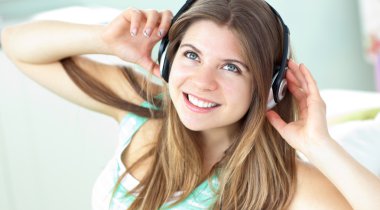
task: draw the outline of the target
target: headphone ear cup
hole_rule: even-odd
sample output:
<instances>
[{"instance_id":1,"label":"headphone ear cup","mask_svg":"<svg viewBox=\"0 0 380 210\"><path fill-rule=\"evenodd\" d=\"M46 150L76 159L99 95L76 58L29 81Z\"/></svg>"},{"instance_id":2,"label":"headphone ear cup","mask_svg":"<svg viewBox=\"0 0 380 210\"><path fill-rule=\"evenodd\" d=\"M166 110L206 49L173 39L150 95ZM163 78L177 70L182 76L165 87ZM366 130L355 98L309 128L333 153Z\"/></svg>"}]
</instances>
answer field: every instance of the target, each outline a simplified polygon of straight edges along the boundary
<instances>
[{"instance_id":1,"label":"headphone ear cup","mask_svg":"<svg viewBox=\"0 0 380 210\"><path fill-rule=\"evenodd\" d=\"M268 99L267 104L267 110L269 110L273 108L276 104L273 93L273 88L270 88Z\"/></svg>"},{"instance_id":2,"label":"headphone ear cup","mask_svg":"<svg viewBox=\"0 0 380 210\"><path fill-rule=\"evenodd\" d=\"M280 101L285 97L287 90L287 80L285 79L284 78L281 82L279 89L277 93L273 93L273 87L270 88L267 104L267 110L271 109ZM279 101L276 103L275 99L274 94L277 94Z\"/></svg>"},{"instance_id":3,"label":"headphone ear cup","mask_svg":"<svg viewBox=\"0 0 380 210\"><path fill-rule=\"evenodd\" d=\"M285 97L287 90L287 81L286 79L282 79L281 84L280 82L280 86L278 90L278 93L276 93L278 97L279 101L280 101Z\"/></svg>"},{"instance_id":4,"label":"headphone ear cup","mask_svg":"<svg viewBox=\"0 0 380 210\"><path fill-rule=\"evenodd\" d=\"M161 56L160 63L160 73L162 78L167 82L168 82L169 73L169 69L168 64L169 66L166 56L167 52L167 48L165 48Z\"/></svg>"}]
</instances>

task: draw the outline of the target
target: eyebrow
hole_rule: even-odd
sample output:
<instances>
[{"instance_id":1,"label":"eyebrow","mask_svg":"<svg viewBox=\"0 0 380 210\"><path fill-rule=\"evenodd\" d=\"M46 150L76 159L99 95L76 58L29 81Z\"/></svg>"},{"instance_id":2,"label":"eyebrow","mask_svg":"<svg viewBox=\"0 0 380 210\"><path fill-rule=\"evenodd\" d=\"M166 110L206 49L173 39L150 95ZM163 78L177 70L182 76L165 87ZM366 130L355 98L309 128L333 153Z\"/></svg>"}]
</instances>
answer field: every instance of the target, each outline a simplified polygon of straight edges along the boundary
<instances>
[{"instance_id":1,"label":"eyebrow","mask_svg":"<svg viewBox=\"0 0 380 210\"><path fill-rule=\"evenodd\" d=\"M234 59L224 59L222 60L226 62L230 62L234 63L232 62L238 63L248 70L248 66L244 63L238 60ZM197 48L193 45L191 44L181 44L180 48L184 47L188 47L192 48L195 52L202 55L202 52Z\"/></svg>"}]
</instances>

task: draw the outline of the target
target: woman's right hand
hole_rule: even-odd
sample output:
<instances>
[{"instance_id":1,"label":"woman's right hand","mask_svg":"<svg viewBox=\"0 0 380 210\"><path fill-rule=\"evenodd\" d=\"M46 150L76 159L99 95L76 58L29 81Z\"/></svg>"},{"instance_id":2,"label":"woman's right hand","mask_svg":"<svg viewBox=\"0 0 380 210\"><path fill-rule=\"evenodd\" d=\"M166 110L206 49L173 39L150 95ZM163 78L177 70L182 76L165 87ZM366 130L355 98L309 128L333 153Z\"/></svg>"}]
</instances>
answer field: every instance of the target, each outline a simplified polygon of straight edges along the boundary
<instances>
[{"instance_id":1,"label":"woman's right hand","mask_svg":"<svg viewBox=\"0 0 380 210\"><path fill-rule=\"evenodd\" d=\"M160 75L159 69L159 65L152 59L151 54L153 48L157 42L163 38L168 31L173 16L171 11L168 10L161 12L154 10L139 10L131 8L123 12L106 26L102 32L101 37L104 42L113 55L115 55L128 62L137 64L148 70L152 73L158 76Z\"/></svg>"}]
</instances>

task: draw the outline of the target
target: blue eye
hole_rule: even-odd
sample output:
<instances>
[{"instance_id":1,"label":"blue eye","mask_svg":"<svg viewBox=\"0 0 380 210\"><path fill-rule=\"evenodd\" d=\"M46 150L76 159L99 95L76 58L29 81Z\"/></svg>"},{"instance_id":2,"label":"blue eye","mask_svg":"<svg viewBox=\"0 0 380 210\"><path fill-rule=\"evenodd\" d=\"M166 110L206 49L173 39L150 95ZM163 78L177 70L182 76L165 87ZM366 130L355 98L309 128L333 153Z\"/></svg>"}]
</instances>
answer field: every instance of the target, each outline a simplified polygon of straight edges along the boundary
<instances>
[{"instance_id":1,"label":"blue eye","mask_svg":"<svg viewBox=\"0 0 380 210\"><path fill-rule=\"evenodd\" d=\"M186 51L184 54L186 57L192 60L197 60L198 59L198 55L195 53L190 51Z\"/></svg>"},{"instance_id":2,"label":"blue eye","mask_svg":"<svg viewBox=\"0 0 380 210\"><path fill-rule=\"evenodd\" d=\"M239 73L240 71L240 70L236 65L232 64L227 64L222 68L228 71L235 72L235 73Z\"/></svg>"}]
</instances>

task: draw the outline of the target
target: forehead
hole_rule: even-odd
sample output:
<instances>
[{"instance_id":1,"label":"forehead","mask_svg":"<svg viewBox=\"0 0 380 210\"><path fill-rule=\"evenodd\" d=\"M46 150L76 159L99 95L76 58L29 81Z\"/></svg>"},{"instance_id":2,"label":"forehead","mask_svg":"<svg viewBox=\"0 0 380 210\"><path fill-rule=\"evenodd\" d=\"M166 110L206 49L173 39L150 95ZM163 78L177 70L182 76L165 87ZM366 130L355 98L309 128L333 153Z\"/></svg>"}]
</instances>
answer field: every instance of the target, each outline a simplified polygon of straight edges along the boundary
<instances>
[{"instance_id":1,"label":"forehead","mask_svg":"<svg viewBox=\"0 0 380 210\"><path fill-rule=\"evenodd\" d=\"M189 43L195 45L203 53L225 58L243 58L243 54L242 50L241 43L233 30L229 29L226 25L219 25L212 21L208 20L200 20L191 24L184 35L181 43Z\"/></svg>"}]
</instances>

